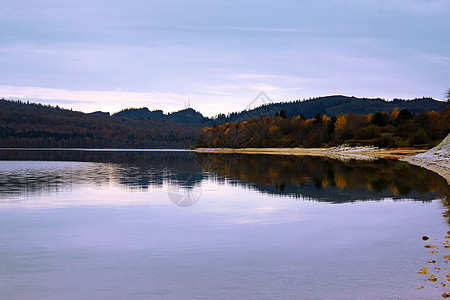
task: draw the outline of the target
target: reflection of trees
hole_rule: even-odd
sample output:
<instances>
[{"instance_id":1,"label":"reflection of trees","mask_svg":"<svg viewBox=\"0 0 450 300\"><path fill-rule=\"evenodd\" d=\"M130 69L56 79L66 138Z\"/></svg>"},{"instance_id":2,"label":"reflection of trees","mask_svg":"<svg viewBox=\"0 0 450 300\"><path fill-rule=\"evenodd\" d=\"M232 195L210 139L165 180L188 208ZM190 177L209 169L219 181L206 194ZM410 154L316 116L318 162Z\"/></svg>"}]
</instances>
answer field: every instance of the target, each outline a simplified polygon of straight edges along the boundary
<instances>
[{"instance_id":1,"label":"reflection of trees","mask_svg":"<svg viewBox=\"0 0 450 300\"><path fill-rule=\"evenodd\" d=\"M168 151L112 150L114 151L102 150L88 150L84 151L74 150L52 150L45 149L41 150L0 150L0 160L27 161L66 161L89 162L114 163L130 165L148 165L155 166L162 165L182 168L186 167L188 168L195 167L193 164L193 157L189 152L181 151L168 152Z\"/></svg>"},{"instance_id":2,"label":"reflection of trees","mask_svg":"<svg viewBox=\"0 0 450 300\"><path fill-rule=\"evenodd\" d=\"M343 202L368 199L379 199L390 197L395 199L408 198L420 200L432 200L438 197L450 195L450 188L442 177L434 173L418 167L394 160L356 161L344 162L327 158L299 156L252 155L234 154L196 154L196 160L206 171L236 183L251 187L261 191L273 194L285 194L297 197L307 197L315 199L337 202Z\"/></svg>"},{"instance_id":3,"label":"reflection of trees","mask_svg":"<svg viewBox=\"0 0 450 300\"><path fill-rule=\"evenodd\" d=\"M73 164L58 164L54 167L29 168L24 164L27 169L13 168L0 168L0 196L23 195L54 192L82 184L99 184L115 182L127 188L146 190L150 187L161 187L165 182L189 191L207 176L213 177L220 182L226 181L232 184L243 186L274 195L288 195L294 197L304 197L322 201L343 202L362 200L381 199L389 197L396 199L408 198L420 200L430 200L445 196L449 199L450 189L445 180L433 172L402 162L392 160L362 161L354 161L344 162L326 158L290 156L227 154L194 154L187 152L113 151L29 151L0 150L0 160L33 161L52 161L81 162Z\"/></svg>"},{"instance_id":4,"label":"reflection of trees","mask_svg":"<svg viewBox=\"0 0 450 300\"><path fill-rule=\"evenodd\" d=\"M80 184L84 182L88 182L99 185L109 181L108 170L99 165L84 163L73 163L58 167L54 166L49 168L45 168L41 166L28 166L24 168L0 169L0 197L19 196L24 194L28 195L33 194L50 193L65 190L70 190L73 185Z\"/></svg>"},{"instance_id":5,"label":"reflection of trees","mask_svg":"<svg viewBox=\"0 0 450 300\"><path fill-rule=\"evenodd\" d=\"M0 160L29 161L56 161L85 162L80 164L62 164L57 167L51 168L42 167L38 168L4 170L0 169L0 195L6 196L54 192L63 189L67 189L76 184L95 183L100 184L114 181L128 188L145 190L151 187L161 187L165 181L187 188L191 188L203 179L202 171L195 163L194 156L188 152L123 151L61 151L57 150L29 151L0 150Z\"/></svg>"}]
</instances>

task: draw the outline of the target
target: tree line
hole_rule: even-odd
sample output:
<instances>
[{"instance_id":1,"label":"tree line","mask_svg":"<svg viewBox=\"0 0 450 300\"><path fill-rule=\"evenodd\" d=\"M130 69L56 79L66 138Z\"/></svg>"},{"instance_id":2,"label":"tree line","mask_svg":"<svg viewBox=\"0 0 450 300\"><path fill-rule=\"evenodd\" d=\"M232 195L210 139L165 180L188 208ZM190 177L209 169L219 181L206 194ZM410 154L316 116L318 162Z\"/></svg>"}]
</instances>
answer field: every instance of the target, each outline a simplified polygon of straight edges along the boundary
<instances>
[{"instance_id":1,"label":"tree line","mask_svg":"<svg viewBox=\"0 0 450 300\"><path fill-rule=\"evenodd\" d=\"M430 148L438 144L450 131L450 107L447 103L446 109L441 113L434 111L423 112L418 114L412 113L407 109L401 109L395 108L389 113L385 111L381 112L365 114L342 113L331 117L318 113L314 118L307 119L302 114L291 118L286 117L286 113L282 110L273 117L263 116L240 122L227 123L210 127L205 127L196 139L195 146L199 148L203 147L214 148L238 148L253 147L257 148L274 147L325 147L346 144L353 146L371 145L390 148L403 147L411 147Z\"/></svg>"}]
</instances>

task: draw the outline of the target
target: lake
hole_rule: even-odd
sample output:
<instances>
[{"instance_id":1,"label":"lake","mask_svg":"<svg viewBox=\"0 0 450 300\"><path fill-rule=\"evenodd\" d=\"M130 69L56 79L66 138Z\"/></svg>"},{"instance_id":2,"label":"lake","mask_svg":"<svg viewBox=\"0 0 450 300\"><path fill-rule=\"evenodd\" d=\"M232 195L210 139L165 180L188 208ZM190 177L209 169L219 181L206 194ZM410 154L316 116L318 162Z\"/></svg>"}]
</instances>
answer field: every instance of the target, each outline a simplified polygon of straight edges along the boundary
<instances>
[{"instance_id":1,"label":"lake","mask_svg":"<svg viewBox=\"0 0 450 300\"><path fill-rule=\"evenodd\" d=\"M339 161L326 158L266 155L218 154L202 154L185 151L51 150L0 150L0 299L319 299L404 298L425 299L438 298L450 289L444 277L449 274L446 243L449 238L448 200L450 195L450 187L444 179L433 172L395 160L355 161ZM423 235L431 238L424 242Z\"/></svg>"}]
</instances>

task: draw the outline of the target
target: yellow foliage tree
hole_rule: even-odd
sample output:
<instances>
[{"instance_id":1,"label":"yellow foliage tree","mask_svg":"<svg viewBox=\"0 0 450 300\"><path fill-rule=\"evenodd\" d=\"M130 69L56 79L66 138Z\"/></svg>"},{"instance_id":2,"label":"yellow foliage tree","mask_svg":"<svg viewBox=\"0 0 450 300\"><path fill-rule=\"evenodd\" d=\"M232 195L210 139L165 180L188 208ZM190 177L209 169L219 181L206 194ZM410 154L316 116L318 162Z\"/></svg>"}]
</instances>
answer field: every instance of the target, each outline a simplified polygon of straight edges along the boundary
<instances>
[{"instance_id":1,"label":"yellow foliage tree","mask_svg":"<svg viewBox=\"0 0 450 300\"><path fill-rule=\"evenodd\" d=\"M347 120L346 119L346 118L342 113L337 119L335 123L335 130L339 130L343 129L345 125Z\"/></svg>"},{"instance_id":2,"label":"yellow foliage tree","mask_svg":"<svg viewBox=\"0 0 450 300\"><path fill-rule=\"evenodd\" d=\"M436 117L437 115L436 111L432 110L432 111L427 112L428 116L432 117Z\"/></svg>"},{"instance_id":3,"label":"yellow foliage tree","mask_svg":"<svg viewBox=\"0 0 450 300\"><path fill-rule=\"evenodd\" d=\"M269 129L268 133L271 134L272 134L277 131L279 131L279 128L277 126L273 125L269 128Z\"/></svg>"},{"instance_id":4,"label":"yellow foliage tree","mask_svg":"<svg viewBox=\"0 0 450 300\"><path fill-rule=\"evenodd\" d=\"M399 111L398 107L395 107L390 116L391 121L392 120L396 120L398 116L399 112Z\"/></svg>"}]
</instances>

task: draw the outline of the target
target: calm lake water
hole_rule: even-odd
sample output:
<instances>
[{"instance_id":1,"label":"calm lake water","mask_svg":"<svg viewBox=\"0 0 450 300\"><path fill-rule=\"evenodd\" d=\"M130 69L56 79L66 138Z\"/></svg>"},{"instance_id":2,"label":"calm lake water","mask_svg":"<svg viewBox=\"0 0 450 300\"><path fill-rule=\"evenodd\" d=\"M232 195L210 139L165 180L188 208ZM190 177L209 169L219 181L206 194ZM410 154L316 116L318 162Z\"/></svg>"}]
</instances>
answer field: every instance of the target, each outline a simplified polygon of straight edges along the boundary
<instances>
[{"instance_id":1,"label":"calm lake water","mask_svg":"<svg viewBox=\"0 0 450 300\"><path fill-rule=\"evenodd\" d=\"M323 158L286 156L201 154L184 151L160 151L0 150L0 299L319 299L385 298L422 299L438 298L450 289L439 284L450 282L441 278L449 273L444 255L449 254L443 244L450 229L447 216L450 188L444 179L429 171L394 160L379 160L371 162L351 161L344 162ZM429 268L428 275L416 273L425 266ZM426 280L433 274L438 278L436 282ZM425 248L425 244L433 244L441 248ZM431 240L422 241L424 234Z\"/></svg>"}]
</instances>

